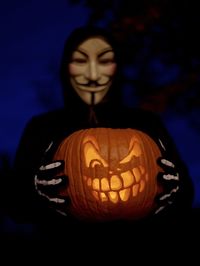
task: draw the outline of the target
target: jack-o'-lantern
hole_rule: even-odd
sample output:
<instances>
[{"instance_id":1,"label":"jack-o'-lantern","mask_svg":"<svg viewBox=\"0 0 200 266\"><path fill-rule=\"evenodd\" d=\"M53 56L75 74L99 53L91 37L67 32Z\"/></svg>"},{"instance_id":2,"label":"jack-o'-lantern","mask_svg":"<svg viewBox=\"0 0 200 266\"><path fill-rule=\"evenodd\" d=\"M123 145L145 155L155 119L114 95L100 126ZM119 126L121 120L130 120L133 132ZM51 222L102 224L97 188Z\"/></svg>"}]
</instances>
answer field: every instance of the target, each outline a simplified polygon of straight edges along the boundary
<instances>
[{"instance_id":1,"label":"jack-o'-lantern","mask_svg":"<svg viewBox=\"0 0 200 266\"><path fill-rule=\"evenodd\" d=\"M161 156L160 151L156 143L146 134L140 131L132 129L93 128L77 131L62 141L55 154L54 159L59 160L65 160L65 165L64 174L68 176L69 182L65 189L60 191L60 195L70 196L71 203L69 210L71 214L80 219L92 221L127 220L135 220L147 216L155 207L155 197L161 189L158 185L157 180L157 173L163 170L157 165L157 158Z\"/></svg>"}]
</instances>

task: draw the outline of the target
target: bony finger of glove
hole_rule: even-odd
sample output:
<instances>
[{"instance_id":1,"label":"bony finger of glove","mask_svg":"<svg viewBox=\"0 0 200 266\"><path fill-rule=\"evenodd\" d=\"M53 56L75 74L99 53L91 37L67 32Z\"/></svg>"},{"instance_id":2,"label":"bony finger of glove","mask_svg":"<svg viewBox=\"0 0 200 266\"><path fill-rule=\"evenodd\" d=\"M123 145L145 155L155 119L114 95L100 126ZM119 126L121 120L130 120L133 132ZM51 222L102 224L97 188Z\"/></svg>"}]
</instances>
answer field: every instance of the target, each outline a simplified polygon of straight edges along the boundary
<instances>
[{"instance_id":1,"label":"bony finger of glove","mask_svg":"<svg viewBox=\"0 0 200 266\"><path fill-rule=\"evenodd\" d=\"M60 175L52 177L53 178L46 180L48 179L39 179L37 175L35 177L35 184L38 186L50 187L54 187L67 186L69 181L68 178L68 176L64 175Z\"/></svg>"},{"instance_id":2,"label":"bony finger of glove","mask_svg":"<svg viewBox=\"0 0 200 266\"><path fill-rule=\"evenodd\" d=\"M47 163L51 160L52 160L53 157L56 151L57 150L60 143L61 139L56 139L55 141L55 139L52 141L47 145L44 148L43 159L42 157L43 162Z\"/></svg>"},{"instance_id":3,"label":"bony finger of glove","mask_svg":"<svg viewBox=\"0 0 200 266\"><path fill-rule=\"evenodd\" d=\"M46 195L46 197L51 204L51 206L59 207L58 206L60 207L58 208L66 208L70 205L71 201L69 197L67 196L59 196L51 197Z\"/></svg>"},{"instance_id":4,"label":"bony finger of glove","mask_svg":"<svg viewBox=\"0 0 200 266\"><path fill-rule=\"evenodd\" d=\"M162 168L164 172L162 178L163 179L167 181L174 180L180 181L179 180L179 174L176 167L175 166L172 162L164 158L159 158L157 161L158 165Z\"/></svg>"},{"instance_id":5,"label":"bony finger of glove","mask_svg":"<svg viewBox=\"0 0 200 266\"><path fill-rule=\"evenodd\" d=\"M47 180L51 180L51 178L57 175L63 171L64 169L64 161L62 160L57 160L44 165L41 165L38 171L37 175L38 179L43 180L43 179Z\"/></svg>"},{"instance_id":6,"label":"bony finger of glove","mask_svg":"<svg viewBox=\"0 0 200 266\"><path fill-rule=\"evenodd\" d=\"M159 204L161 201L163 205L164 204L171 204L175 199L179 190L179 186L177 184L177 186L168 191L164 191L164 192L159 194L155 197L155 201Z\"/></svg>"},{"instance_id":7,"label":"bony finger of glove","mask_svg":"<svg viewBox=\"0 0 200 266\"><path fill-rule=\"evenodd\" d=\"M172 161L166 158L161 158L160 160L162 165L166 165L166 166L174 168L175 166Z\"/></svg>"},{"instance_id":8,"label":"bony finger of glove","mask_svg":"<svg viewBox=\"0 0 200 266\"><path fill-rule=\"evenodd\" d=\"M64 197L58 196L60 197L49 197L49 196L45 194L41 194L42 199L45 203L46 206L51 209L58 212L63 215L67 215L71 202L70 198L66 196Z\"/></svg>"},{"instance_id":9,"label":"bony finger of glove","mask_svg":"<svg viewBox=\"0 0 200 266\"><path fill-rule=\"evenodd\" d=\"M36 190L38 190L45 194L52 196L58 195L60 189L64 189L67 188L69 181L68 176L64 175L60 176L58 176L53 178L53 179L46 181L48 180L37 180L37 177L35 180L35 184Z\"/></svg>"},{"instance_id":10,"label":"bony finger of glove","mask_svg":"<svg viewBox=\"0 0 200 266\"><path fill-rule=\"evenodd\" d=\"M179 174L177 173L172 174L170 173L159 172L157 176L157 181L162 184L162 183L164 184L168 184L170 185L171 183L172 187L174 183L174 187L178 182L179 184Z\"/></svg>"},{"instance_id":11,"label":"bony finger of glove","mask_svg":"<svg viewBox=\"0 0 200 266\"><path fill-rule=\"evenodd\" d=\"M50 193L50 190L46 189L45 190L43 186L42 188L37 186L36 185L36 190L38 194L43 200L48 201L52 205L63 204L68 205L70 200L69 201L69 197L67 195L65 196L59 195L59 192L56 190L52 190Z\"/></svg>"},{"instance_id":12,"label":"bony finger of glove","mask_svg":"<svg viewBox=\"0 0 200 266\"><path fill-rule=\"evenodd\" d=\"M162 157L159 157L157 160L158 165L164 169L175 169L175 167L174 163L170 160L166 158Z\"/></svg>"},{"instance_id":13,"label":"bony finger of glove","mask_svg":"<svg viewBox=\"0 0 200 266\"><path fill-rule=\"evenodd\" d=\"M69 207L71 203L71 201L69 197L67 197L64 199L64 203L58 204L54 203L53 202L51 206L54 210L55 208L55 211L62 215L70 217L71 215L69 211Z\"/></svg>"}]
</instances>

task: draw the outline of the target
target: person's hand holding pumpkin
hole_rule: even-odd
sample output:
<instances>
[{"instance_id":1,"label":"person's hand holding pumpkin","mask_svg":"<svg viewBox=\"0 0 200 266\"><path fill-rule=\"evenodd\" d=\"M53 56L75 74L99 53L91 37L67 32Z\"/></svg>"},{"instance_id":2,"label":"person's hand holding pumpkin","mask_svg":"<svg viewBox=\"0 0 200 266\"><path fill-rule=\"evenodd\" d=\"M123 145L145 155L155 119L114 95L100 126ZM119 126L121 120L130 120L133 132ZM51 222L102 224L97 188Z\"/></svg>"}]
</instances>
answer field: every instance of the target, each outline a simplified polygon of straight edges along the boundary
<instances>
[{"instance_id":1,"label":"person's hand holding pumpkin","mask_svg":"<svg viewBox=\"0 0 200 266\"><path fill-rule=\"evenodd\" d=\"M161 156L163 157L158 158L157 162L159 166L163 169L163 172L159 172L157 177L158 181L162 186L163 190L161 194L158 195L156 199L157 201L158 207L155 212L155 214L157 214L164 209L174 203L177 193L180 189L179 184L180 183L179 174L174 163L169 159L167 157ZM161 146L164 152L163 152L164 154L166 150L162 142L160 141Z\"/></svg>"},{"instance_id":2,"label":"person's hand holding pumpkin","mask_svg":"<svg viewBox=\"0 0 200 266\"><path fill-rule=\"evenodd\" d=\"M69 198L67 197L61 197L58 192L60 188L65 187L66 187L68 180L68 176L61 174L60 176L59 173L61 173L64 168L64 161L62 160L52 161L48 162L47 163L46 158L50 152L53 146L54 146L52 141L51 143L46 150L44 155L44 159L42 164L39 168L35 176L34 181L35 188L38 194L43 200L47 202L48 206L52 208L56 211L66 216L67 215L66 210L66 205L70 204L69 203Z\"/></svg>"}]
</instances>

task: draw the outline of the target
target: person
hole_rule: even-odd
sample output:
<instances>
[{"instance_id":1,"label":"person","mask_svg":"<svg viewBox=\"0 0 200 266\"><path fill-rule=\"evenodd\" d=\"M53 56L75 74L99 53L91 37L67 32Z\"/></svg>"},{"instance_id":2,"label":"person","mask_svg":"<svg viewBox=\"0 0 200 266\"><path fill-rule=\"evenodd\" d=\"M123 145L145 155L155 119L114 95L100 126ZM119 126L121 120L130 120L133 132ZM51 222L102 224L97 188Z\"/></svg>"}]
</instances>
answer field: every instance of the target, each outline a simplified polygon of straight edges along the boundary
<instances>
[{"instance_id":1,"label":"person","mask_svg":"<svg viewBox=\"0 0 200 266\"><path fill-rule=\"evenodd\" d=\"M115 128L133 128L145 132L155 141L160 148L162 155L159 159L158 163L163 170L157 177L164 187L163 192L155 199L158 207L148 220L156 224L164 221L164 232L169 224L170 220L174 221L185 215L190 210L193 198L193 188L186 164L181 157L172 138L162 122L158 114L138 108L128 108L123 100L122 55L120 47L110 32L100 28L86 26L74 30L67 39L64 46L60 67L60 78L63 91L64 104L63 108L35 116L26 125L17 150L11 177L8 181L9 198L7 202L8 213L18 222L25 222L38 224L46 233L47 238L51 235L64 237L64 231L66 231L67 239L74 225L76 229L72 232L80 232L80 222L70 215L67 211L71 203L70 198L58 196L57 189L67 185L69 181L67 176L58 174L64 166L64 161L53 161L52 157L59 144L64 138L81 129L100 127ZM138 222L144 227L144 220ZM124 226L123 231L129 230Z\"/></svg>"}]
</instances>

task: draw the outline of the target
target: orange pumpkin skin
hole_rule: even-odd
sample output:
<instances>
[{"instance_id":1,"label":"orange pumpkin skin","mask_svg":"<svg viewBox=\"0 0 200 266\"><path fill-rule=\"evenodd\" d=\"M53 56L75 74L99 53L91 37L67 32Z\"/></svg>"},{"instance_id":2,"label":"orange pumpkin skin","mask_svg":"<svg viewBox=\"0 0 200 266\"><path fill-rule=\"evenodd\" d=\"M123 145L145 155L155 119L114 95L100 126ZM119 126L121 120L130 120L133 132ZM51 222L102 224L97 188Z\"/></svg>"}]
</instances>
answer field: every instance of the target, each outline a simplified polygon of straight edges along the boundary
<instances>
[{"instance_id":1,"label":"orange pumpkin skin","mask_svg":"<svg viewBox=\"0 0 200 266\"><path fill-rule=\"evenodd\" d=\"M91 221L131 220L137 220L150 214L156 206L155 201L155 196L161 191L161 187L157 184L157 173L163 170L156 163L157 159L161 154L157 144L146 134L140 131L131 129L92 128L88 129L77 131L62 141L57 150L54 157L55 160L65 160L65 165L64 174L68 176L69 180L68 186L60 191L60 195L69 196L71 200L71 204L68 211L75 217L82 220Z\"/></svg>"}]
</instances>

